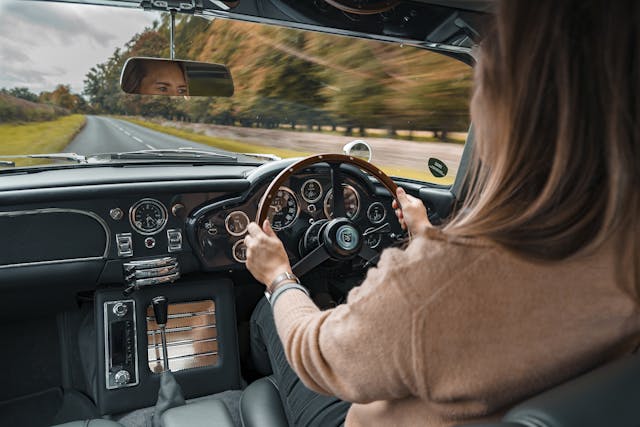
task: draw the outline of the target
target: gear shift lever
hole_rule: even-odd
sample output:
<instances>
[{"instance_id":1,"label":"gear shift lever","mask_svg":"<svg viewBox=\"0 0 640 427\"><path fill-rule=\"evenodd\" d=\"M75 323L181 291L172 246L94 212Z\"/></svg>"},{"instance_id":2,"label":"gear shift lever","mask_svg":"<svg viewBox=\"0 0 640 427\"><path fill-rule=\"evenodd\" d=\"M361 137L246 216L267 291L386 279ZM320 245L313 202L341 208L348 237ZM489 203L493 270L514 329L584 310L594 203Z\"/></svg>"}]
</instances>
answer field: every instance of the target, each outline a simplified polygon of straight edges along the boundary
<instances>
[{"instance_id":1,"label":"gear shift lever","mask_svg":"<svg viewBox=\"0 0 640 427\"><path fill-rule=\"evenodd\" d=\"M156 323L160 329L162 345L164 370L161 375L157 401L152 421L154 427L162 427L162 416L164 412L173 407L184 405L185 401L180 387L169 368L166 335L166 326L168 319L168 299L164 296L157 296L152 299L152 304Z\"/></svg>"},{"instance_id":2,"label":"gear shift lever","mask_svg":"<svg viewBox=\"0 0 640 427\"><path fill-rule=\"evenodd\" d=\"M168 354L167 350L166 331L166 325L168 318L168 299L164 296L157 296L152 299L152 303L156 322L160 329L162 349L163 353L163 363L164 371L169 371Z\"/></svg>"}]
</instances>

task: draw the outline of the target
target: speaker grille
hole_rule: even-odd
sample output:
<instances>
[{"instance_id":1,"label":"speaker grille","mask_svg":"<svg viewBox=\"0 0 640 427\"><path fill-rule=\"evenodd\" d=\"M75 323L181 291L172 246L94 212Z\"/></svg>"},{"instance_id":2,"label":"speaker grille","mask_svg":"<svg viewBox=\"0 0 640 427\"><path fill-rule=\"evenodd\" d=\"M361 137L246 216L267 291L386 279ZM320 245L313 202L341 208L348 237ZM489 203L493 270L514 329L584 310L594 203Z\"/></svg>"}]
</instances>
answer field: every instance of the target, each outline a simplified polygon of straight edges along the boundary
<instances>
[{"instance_id":1,"label":"speaker grille","mask_svg":"<svg viewBox=\"0 0 640 427\"><path fill-rule=\"evenodd\" d=\"M219 343L217 339L215 304L212 300L203 300L194 302L170 304L168 310L168 318L166 329L169 366L172 371L179 371L199 367L214 366L218 364ZM153 308L150 304L147 309L147 334L149 367L152 372L161 372L164 368L160 331L154 317Z\"/></svg>"}]
</instances>

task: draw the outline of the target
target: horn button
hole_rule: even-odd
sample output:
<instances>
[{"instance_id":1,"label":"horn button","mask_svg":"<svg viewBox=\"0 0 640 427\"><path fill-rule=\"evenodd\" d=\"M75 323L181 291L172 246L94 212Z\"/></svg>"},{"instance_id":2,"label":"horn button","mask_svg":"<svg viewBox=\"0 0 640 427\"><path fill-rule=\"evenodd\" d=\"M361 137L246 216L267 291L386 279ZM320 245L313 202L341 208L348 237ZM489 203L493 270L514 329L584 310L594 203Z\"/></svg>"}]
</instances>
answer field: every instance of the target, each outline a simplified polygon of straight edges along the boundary
<instances>
[{"instance_id":1,"label":"horn button","mask_svg":"<svg viewBox=\"0 0 640 427\"><path fill-rule=\"evenodd\" d=\"M339 259L349 259L354 257L360 252L362 245L362 239L361 234L357 227L347 218L338 218L328 222L323 228L322 235L322 239L325 243L325 247L332 257Z\"/></svg>"}]
</instances>

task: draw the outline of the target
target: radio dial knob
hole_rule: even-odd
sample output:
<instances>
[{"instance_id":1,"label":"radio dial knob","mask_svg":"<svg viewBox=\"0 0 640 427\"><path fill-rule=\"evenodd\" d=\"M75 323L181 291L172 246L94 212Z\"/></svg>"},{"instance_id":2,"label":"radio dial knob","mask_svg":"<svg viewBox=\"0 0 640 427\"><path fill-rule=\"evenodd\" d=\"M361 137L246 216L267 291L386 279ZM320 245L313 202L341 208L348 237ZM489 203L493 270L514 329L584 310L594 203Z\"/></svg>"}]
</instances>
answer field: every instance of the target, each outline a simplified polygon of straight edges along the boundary
<instances>
[{"instance_id":1,"label":"radio dial knob","mask_svg":"<svg viewBox=\"0 0 640 427\"><path fill-rule=\"evenodd\" d=\"M125 385L130 381L130 374L128 371L124 370L119 370L114 376L114 380L116 384L120 386Z\"/></svg>"},{"instance_id":2,"label":"radio dial knob","mask_svg":"<svg viewBox=\"0 0 640 427\"><path fill-rule=\"evenodd\" d=\"M113 306L113 312L116 316L121 317L125 316L127 314L128 310L126 304L122 303L118 303Z\"/></svg>"}]
</instances>

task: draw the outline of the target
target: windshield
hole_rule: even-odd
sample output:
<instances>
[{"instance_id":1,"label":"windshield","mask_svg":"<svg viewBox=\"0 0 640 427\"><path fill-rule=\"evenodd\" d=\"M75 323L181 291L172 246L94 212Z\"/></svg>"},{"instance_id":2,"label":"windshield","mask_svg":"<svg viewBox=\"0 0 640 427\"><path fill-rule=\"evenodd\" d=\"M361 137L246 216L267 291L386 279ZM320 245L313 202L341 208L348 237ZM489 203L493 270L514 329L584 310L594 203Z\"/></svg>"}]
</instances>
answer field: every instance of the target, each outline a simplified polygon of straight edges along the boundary
<instances>
[{"instance_id":1,"label":"windshield","mask_svg":"<svg viewBox=\"0 0 640 427\"><path fill-rule=\"evenodd\" d=\"M199 151L207 150L226 156L199 156L211 162L240 153L265 154L251 159L296 157L325 152L341 153L344 145L356 139L365 140L372 149L372 162L393 176L449 185L456 175L469 123L468 107L472 71L467 65L439 54L402 45L219 19L211 21L196 16L178 15L175 36L176 58L225 64L233 76L235 92L231 98L197 97L168 97L125 94L120 88L120 75L125 61L132 56L169 58L169 14L156 12L95 6L12 1L3 1L0 10L0 168L39 167L49 164L80 163L84 157L98 154L181 149ZM82 156L43 156L21 159L18 154L76 153ZM189 153L181 153L180 158L189 158Z\"/></svg>"}]
</instances>

